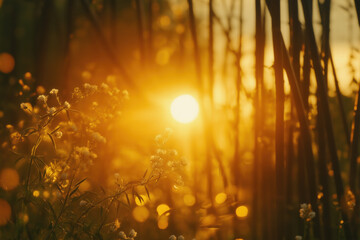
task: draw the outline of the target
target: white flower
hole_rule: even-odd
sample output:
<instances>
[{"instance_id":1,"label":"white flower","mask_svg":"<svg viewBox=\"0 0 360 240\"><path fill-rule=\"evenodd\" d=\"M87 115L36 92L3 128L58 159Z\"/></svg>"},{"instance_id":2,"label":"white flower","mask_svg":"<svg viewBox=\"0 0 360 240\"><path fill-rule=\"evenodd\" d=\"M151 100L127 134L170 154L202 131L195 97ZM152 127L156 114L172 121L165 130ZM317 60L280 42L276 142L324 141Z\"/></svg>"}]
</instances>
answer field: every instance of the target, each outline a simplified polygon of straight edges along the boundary
<instances>
[{"instance_id":1,"label":"white flower","mask_svg":"<svg viewBox=\"0 0 360 240\"><path fill-rule=\"evenodd\" d=\"M54 90L53 88L50 92L51 95L57 95L59 91L59 90L54 88Z\"/></svg>"},{"instance_id":2,"label":"white flower","mask_svg":"<svg viewBox=\"0 0 360 240\"><path fill-rule=\"evenodd\" d=\"M26 103L22 103L21 102L20 107L22 110L26 110L28 108Z\"/></svg>"},{"instance_id":3,"label":"white flower","mask_svg":"<svg viewBox=\"0 0 360 240\"><path fill-rule=\"evenodd\" d=\"M69 109L71 106L69 102L65 101L64 103L64 107L65 109Z\"/></svg>"},{"instance_id":4,"label":"white flower","mask_svg":"<svg viewBox=\"0 0 360 240\"><path fill-rule=\"evenodd\" d=\"M304 203L300 205L300 209L299 212L300 217L306 220L307 221L311 221L315 216L316 214L313 210L312 212L311 204L308 204Z\"/></svg>"},{"instance_id":5,"label":"white flower","mask_svg":"<svg viewBox=\"0 0 360 240\"><path fill-rule=\"evenodd\" d=\"M127 239L127 238L126 234L122 231L119 232L119 237L122 239Z\"/></svg>"},{"instance_id":6,"label":"white flower","mask_svg":"<svg viewBox=\"0 0 360 240\"><path fill-rule=\"evenodd\" d=\"M184 236L180 235L178 236L178 240L184 240L185 239Z\"/></svg>"},{"instance_id":7,"label":"white flower","mask_svg":"<svg viewBox=\"0 0 360 240\"><path fill-rule=\"evenodd\" d=\"M37 99L39 102L46 104L47 103L47 99L48 97L44 95L39 95Z\"/></svg>"},{"instance_id":8,"label":"white flower","mask_svg":"<svg viewBox=\"0 0 360 240\"><path fill-rule=\"evenodd\" d=\"M48 113L51 115L55 113L56 109L55 107L52 107L48 109Z\"/></svg>"},{"instance_id":9,"label":"white flower","mask_svg":"<svg viewBox=\"0 0 360 240\"><path fill-rule=\"evenodd\" d=\"M123 97L125 100L129 100L129 94L127 90L123 90L122 93Z\"/></svg>"},{"instance_id":10,"label":"white flower","mask_svg":"<svg viewBox=\"0 0 360 240\"><path fill-rule=\"evenodd\" d=\"M106 143L106 138L101 135L100 133L96 132L92 132L91 134L91 138L92 137L94 141L101 143Z\"/></svg>"},{"instance_id":11,"label":"white flower","mask_svg":"<svg viewBox=\"0 0 360 240\"><path fill-rule=\"evenodd\" d=\"M169 238L169 240L176 240L177 239L175 235L171 235Z\"/></svg>"},{"instance_id":12,"label":"white flower","mask_svg":"<svg viewBox=\"0 0 360 240\"><path fill-rule=\"evenodd\" d=\"M295 240L302 240L302 236L297 235L296 237L295 235Z\"/></svg>"},{"instance_id":13,"label":"white flower","mask_svg":"<svg viewBox=\"0 0 360 240\"><path fill-rule=\"evenodd\" d=\"M137 232L133 229L131 229L129 233L129 238L135 238L137 236Z\"/></svg>"},{"instance_id":14,"label":"white flower","mask_svg":"<svg viewBox=\"0 0 360 240\"><path fill-rule=\"evenodd\" d=\"M55 131L55 137L60 139L62 136L63 135L61 131L57 131L56 133Z\"/></svg>"},{"instance_id":15,"label":"white flower","mask_svg":"<svg viewBox=\"0 0 360 240\"><path fill-rule=\"evenodd\" d=\"M312 219L315 218L316 214L314 211L312 211L308 214L308 218Z\"/></svg>"}]
</instances>

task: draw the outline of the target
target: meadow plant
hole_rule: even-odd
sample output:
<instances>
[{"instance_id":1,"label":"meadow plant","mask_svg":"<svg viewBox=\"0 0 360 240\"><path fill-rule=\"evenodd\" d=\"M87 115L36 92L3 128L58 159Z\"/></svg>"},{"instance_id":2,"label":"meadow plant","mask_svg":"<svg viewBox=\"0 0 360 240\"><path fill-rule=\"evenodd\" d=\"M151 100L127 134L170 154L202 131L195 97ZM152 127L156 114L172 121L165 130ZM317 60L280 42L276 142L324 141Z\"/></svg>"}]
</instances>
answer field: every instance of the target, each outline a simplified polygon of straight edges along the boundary
<instances>
[{"instance_id":1,"label":"meadow plant","mask_svg":"<svg viewBox=\"0 0 360 240\"><path fill-rule=\"evenodd\" d=\"M15 168L19 169L22 182L13 195L13 199L8 200L13 211L13 217L0 232L0 239L134 239L138 236L136 230L121 225L122 214L132 206L132 202L137 198L140 202L144 201L143 197L138 193L142 187L150 199L148 184L158 181L162 176L172 176L178 185L182 183L182 169L185 163L175 149L167 149L166 144L171 134L170 128L155 138L157 149L150 158L151 168L138 180L126 181L116 172L113 181L115 187L107 190L100 186L90 187L88 177L91 172L91 167L102 157L100 149L109 141L101 132L103 126L120 115L124 104L129 98L129 94L126 90L122 91L116 87L103 83L99 86L86 83L82 86L74 89L69 100L62 100L58 89L51 89L48 94L33 95L20 104L20 109L26 113L26 119L22 128L17 129L13 125L6 126L10 133L10 151L17 156L15 163Z\"/></svg>"}]
</instances>

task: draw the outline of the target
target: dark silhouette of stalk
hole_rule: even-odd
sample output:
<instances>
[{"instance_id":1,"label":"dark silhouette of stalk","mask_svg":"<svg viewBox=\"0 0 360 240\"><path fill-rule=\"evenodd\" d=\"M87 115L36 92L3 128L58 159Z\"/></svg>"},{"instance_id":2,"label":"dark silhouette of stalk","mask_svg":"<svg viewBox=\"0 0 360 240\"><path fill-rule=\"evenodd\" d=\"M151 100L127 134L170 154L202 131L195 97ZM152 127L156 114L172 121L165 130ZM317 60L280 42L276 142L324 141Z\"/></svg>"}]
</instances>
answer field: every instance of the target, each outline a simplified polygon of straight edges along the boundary
<instances>
[{"instance_id":1,"label":"dark silhouette of stalk","mask_svg":"<svg viewBox=\"0 0 360 240\"><path fill-rule=\"evenodd\" d=\"M313 206L313 210L318 214L316 182L316 178L314 162L314 158L312 150L312 141L310 132L309 127L307 115L305 110L304 101L300 92L299 84L299 80L297 79L290 61L290 59L283 39L281 35L280 42L282 47L283 61L283 65L285 70L287 74L295 105L300 124L300 128L301 134L303 141L301 142L303 145L304 156L305 162L302 164L305 164L307 172L307 177L308 185L310 192L310 202ZM273 17L275 15L272 8L272 5L270 5L268 0L266 2L271 16ZM319 229L320 227L319 218L315 219L315 228Z\"/></svg>"},{"instance_id":2,"label":"dark silhouette of stalk","mask_svg":"<svg viewBox=\"0 0 360 240\"><path fill-rule=\"evenodd\" d=\"M233 160L232 171L234 180L234 184L238 189L240 186L240 179L239 175L240 169L239 167L240 163L240 148L239 144L240 130L239 126L240 120L240 103L241 89L242 81L241 70L242 72L241 66L242 48L243 26L243 0L240 0L240 4L239 31L239 44L235 62L236 64L236 97L235 116L234 127L235 137L235 141L234 145L235 148ZM233 225L235 238L239 237L238 223L238 219L234 217L234 223ZM237 202L237 195L236 193L235 198Z\"/></svg>"},{"instance_id":3,"label":"dark silhouette of stalk","mask_svg":"<svg viewBox=\"0 0 360 240\"><path fill-rule=\"evenodd\" d=\"M318 111L317 122L318 150L318 162L319 182L322 188L322 196L321 200L323 208L322 216L322 233L324 238L330 240L332 239L331 216L331 199L329 187L328 171L327 166L326 136L324 126L324 120L319 98L319 94L317 91L317 103ZM324 80L327 90L328 82L328 63L330 52L329 40L330 28L330 0L326 0L322 3L318 2L320 12L322 27L321 55L324 68ZM347 129L345 133L347 136Z\"/></svg>"},{"instance_id":4,"label":"dark silhouette of stalk","mask_svg":"<svg viewBox=\"0 0 360 240\"><path fill-rule=\"evenodd\" d=\"M144 35L143 18L141 1L140 0L136 0L135 2L136 8L137 28L138 32L138 36L140 55L140 61L143 67L145 66L145 46Z\"/></svg>"},{"instance_id":5,"label":"dark silhouette of stalk","mask_svg":"<svg viewBox=\"0 0 360 240\"><path fill-rule=\"evenodd\" d=\"M110 8L111 6L110 13L110 17L111 21L110 26L110 37L112 45L116 50L117 46L117 1L115 0L110 0Z\"/></svg>"},{"instance_id":6,"label":"dark silhouette of stalk","mask_svg":"<svg viewBox=\"0 0 360 240\"><path fill-rule=\"evenodd\" d=\"M338 99L339 107L340 112L343 126L345 134L346 140L349 146L350 146L350 137L349 132L344 105L342 97L343 96L340 89L339 84L339 83L336 72L336 68L335 68L333 59L331 51L329 51L329 57L331 64L334 80L335 84L337 99Z\"/></svg>"},{"instance_id":7,"label":"dark silhouette of stalk","mask_svg":"<svg viewBox=\"0 0 360 240\"><path fill-rule=\"evenodd\" d=\"M333 169L338 200L341 207L341 212L344 223L344 229L345 235L347 240L353 239L345 207L343 204L344 198L344 190L338 158L337 154L337 150L335 142L331 120L331 116L328 102L327 97L326 87L320 61L320 57L318 51L311 19L309 3L305 0L302 0L302 3L305 20L306 28L306 32L308 39L311 55L313 66L315 71L316 81L317 81L320 104L324 116L324 120L329 149L330 153L330 157L332 164Z\"/></svg>"},{"instance_id":8,"label":"dark silhouette of stalk","mask_svg":"<svg viewBox=\"0 0 360 240\"><path fill-rule=\"evenodd\" d=\"M294 220L297 213L293 208L293 182L295 178L293 178L293 170L295 166L296 160L293 138L294 138L295 124L297 120L294 111L294 105L293 94L294 93L290 92L291 108L291 117L288 130L288 142L286 169L286 204L287 208L286 223L286 239L292 239L295 225ZM300 23L298 19L298 5L297 1L288 0L288 4L289 16L290 38L290 42L289 53L291 57L291 62L297 79L300 79L300 64L301 38L301 27ZM302 185L304 181L300 181Z\"/></svg>"},{"instance_id":9,"label":"dark silhouette of stalk","mask_svg":"<svg viewBox=\"0 0 360 240\"><path fill-rule=\"evenodd\" d=\"M92 9L88 1L86 0L81 0L81 3L85 12L86 16L89 20L92 26L97 34L95 35L100 39L98 39L101 44L104 48L105 51L115 68L118 69L124 80L128 85L132 87L134 91L139 89L136 86L134 81L127 72L122 63L115 53L114 49L106 38L104 32L101 27L98 18L96 14Z\"/></svg>"},{"instance_id":10,"label":"dark silhouette of stalk","mask_svg":"<svg viewBox=\"0 0 360 240\"><path fill-rule=\"evenodd\" d=\"M356 11L357 13L358 23L360 27L360 0L354 0Z\"/></svg>"},{"instance_id":11,"label":"dark silhouette of stalk","mask_svg":"<svg viewBox=\"0 0 360 240\"><path fill-rule=\"evenodd\" d=\"M262 212L266 209L259 206L260 188L260 159L262 156L262 148L260 142L262 127L260 119L264 117L260 107L261 103L261 90L263 82L264 52L264 33L262 20L261 5L261 0L256 0L256 10L255 8L256 16L256 28L255 39L256 43L255 54L256 59L255 64L255 77L256 83L254 101L254 137L255 141L254 146L254 154L253 177L253 185L252 212L251 233L252 239L258 239L258 231L259 221L258 214ZM266 231L264 230L266 220L262 218L262 231ZM264 201L265 199L261 200Z\"/></svg>"},{"instance_id":12,"label":"dark silhouette of stalk","mask_svg":"<svg viewBox=\"0 0 360 240\"><path fill-rule=\"evenodd\" d=\"M273 14L272 15L272 31L274 55L275 86L276 92L276 109L275 132L275 153L276 161L275 165L276 177L276 200L277 204L276 207L277 211L276 222L276 239L283 239L285 236L284 225L285 221L284 217L285 213L285 180L285 160L284 151L285 147L284 140L284 104L285 100L284 91L284 81L283 76L282 55L281 36L280 21L280 0L271 0Z\"/></svg>"},{"instance_id":13,"label":"dark silhouette of stalk","mask_svg":"<svg viewBox=\"0 0 360 240\"><path fill-rule=\"evenodd\" d=\"M322 59L324 66L324 73L325 83L328 84L328 63L329 59L331 62L334 78L337 97L339 104L339 108L345 135L347 144L350 146L350 137L344 108L342 99L342 95L339 86L335 68L333 67L334 65L332 57L329 43L330 23L330 0L326 0L322 5L319 1L319 6L321 21L323 27L322 40Z\"/></svg>"},{"instance_id":14,"label":"dark silhouette of stalk","mask_svg":"<svg viewBox=\"0 0 360 240\"><path fill-rule=\"evenodd\" d=\"M351 133L351 140L349 160L350 162L350 172L349 183L350 189L352 192L356 197L356 204L355 209L353 213L352 222L353 229L355 229L354 234L355 238L357 234L356 227L356 220L358 216L358 211L359 207L358 205L360 201L358 200L359 192L357 188L356 183L358 168L357 160L358 154L358 150L360 130L360 96L359 98L360 90L360 86L359 84L359 89L356 96L354 107L353 119Z\"/></svg>"},{"instance_id":15,"label":"dark silhouette of stalk","mask_svg":"<svg viewBox=\"0 0 360 240\"><path fill-rule=\"evenodd\" d=\"M211 126L207 120L208 120L205 109L206 104L205 103L205 95L203 87L203 81L201 67L201 63L199 47L197 38L196 25L192 0L188 0L188 5L190 29L194 48L195 69L196 71L198 89L200 101L200 111L204 126L204 132L205 140L206 148L205 146L206 152L206 167L208 186L207 185L209 198L213 206L213 190L212 167L212 160L210 155L211 139Z\"/></svg>"},{"instance_id":16,"label":"dark silhouette of stalk","mask_svg":"<svg viewBox=\"0 0 360 240\"><path fill-rule=\"evenodd\" d=\"M318 98L317 102L318 106L317 125L318 147L318 162L319 182L322 187L322 191L323 195L321 199L322 204L323 208L322 218L323 224L323 235L326 240L331 240L332 238L331 220L330 205L331 198L329 189L328 176L327 161L326 142L326 138L324 126L324 122L322 110L319 104L320 102Z\"/></svg>"},{"instance_id":17,"label":"dark silhouette of stalk","mask_svg":"<svg viewBox=\"0 0 360 240\"><path fill-rule=\"evenodd\" d=\"M149 63L152 63L153 55L153 28L152 23L153 25L153 0L149 0L148 7L148 59Z\"/></svg>"}]
</instances>

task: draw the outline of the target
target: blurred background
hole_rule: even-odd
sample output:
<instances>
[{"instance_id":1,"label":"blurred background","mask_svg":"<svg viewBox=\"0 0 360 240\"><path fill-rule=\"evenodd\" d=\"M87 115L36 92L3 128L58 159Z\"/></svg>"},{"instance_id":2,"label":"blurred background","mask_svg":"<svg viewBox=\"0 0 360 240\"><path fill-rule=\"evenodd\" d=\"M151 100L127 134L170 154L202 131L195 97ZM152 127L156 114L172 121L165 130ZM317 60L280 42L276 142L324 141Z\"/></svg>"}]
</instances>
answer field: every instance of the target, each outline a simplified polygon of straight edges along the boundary
<instances>
[{"instance_id":1,"label":"blurred background","mask_svg":"<svg viewBox=\"0 0 360 240\"><path fill-rule=\"evenodd\" d=\"M264 1L220 0L0 0L0 132L3 143L8 141L8 123L21 128L22 116L19 112L19 106L24 99L37 100L30 92L41 94L53 88L58 88L62 99L70 98L74 87L85 84L115 83L129 92L130 100L126 103L121 116L104 128L107 145L102 150L102 159L97 162L87 183L110 186L117 172L127 180L141 177L150 164L150 157L155 150L154 137L169 127L174 131L169 143L187 162L186 170L180 180L162 180L151 188L151 200L143 193L145 202L135 202L132 210L127 213L126 220L149 239L167 239L171 234L182 235L187 239L280 239L275 237L276 203L280 197L276 195L275 118L276 107L272 19ZM360 78L360 31L354 0L303 0L311 6L312 23L326 78L328 98L332 118L324 121L332 121L338 156L345 187L349 185L349 145L354 104ZM301 1L280 0L280 28L301 88L312 138L316 165L320 162L318 132L317 84L306 41L307 34ZM299 203L310 202L309 183L304 183L308 173L301 175L301 165L306 157L302 154L298 116L286 74L284 74L284 152L286 161L283 179L286 183L283 230L287 240L303 234L304 225L298 218ZM198 104L200 114L186 124L172 117L171 104L175 98L186 94L192 95L197 102L182 106L181 116ZM329 184L332 221L329 229L335 236L340 230L336 194L332 177L334 173L328 160L325 171ZM316 187L319 206L322 206L323 183L319 183ZM10 166L5 153L1 158L0 167ZM325 235L324 220L320 221L321 235ZM315 175L319 182L322 167ZM275 6L277 1L269 1ZM329 17L322 17L321 12Z\"/></svg>"}]
</instances>

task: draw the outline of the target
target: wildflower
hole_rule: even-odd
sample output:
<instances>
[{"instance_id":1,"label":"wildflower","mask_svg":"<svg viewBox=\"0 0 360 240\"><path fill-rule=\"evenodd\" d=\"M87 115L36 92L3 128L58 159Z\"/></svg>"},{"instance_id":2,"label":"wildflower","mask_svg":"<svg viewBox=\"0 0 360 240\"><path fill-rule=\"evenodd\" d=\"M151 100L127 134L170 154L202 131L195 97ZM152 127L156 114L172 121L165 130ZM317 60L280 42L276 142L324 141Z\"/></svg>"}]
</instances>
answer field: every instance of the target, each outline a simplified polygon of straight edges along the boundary
<instances>
[{"instance_id":1,"label":"wildflower","mask_svg":"<svg viewBox=\"0 0 360 240\"><path fill-rule=\"evenodd\" d=\"M123 90L122 93L123 97L125 100L129 100L129 94L127 90Z\"/></svg>"},{"instance_id":2,"label":"wildflower","mask_svg":"<svg viewBox=\"0 0 360 240\"><path fill-rule=\"evenodd\" d=\"M69 109L71 106L69 102L65 101L64 103L64 107L65 109Z\"/></svg>"},{"instance_id":3,"label":"wildflower","mask_svg":"<svg viewBox=\"0 0 360 240\"><path fill-rule=\"evenodd\" d=\"M63 135L61 131L57 131L55 134L55 137L60 139L62 136Z\"/></svg>"},{"instance_id":4,"label":"wildflower","mask_svg":"<svg viewBox=\"0 0 360 240\"><path fill-rule=\"evenodd\" d=\"M300 209L299 211L300 217L306 220L306 221L310 221L315 217L316 213L312 211L311 206L311 204L308 204L304 203L300 205Z\"/></svg>"},{"instance_id":5,"label":"wildflower","mask_svg":"<svg viewBox=\"0 0 360 240\"><path fill-rule=\"evenodd\" d=\"M102 83L101 85L101 89L106 90L110 89L109 88L109 87L106 83Z\"/></svg>"},{"instance_id":6,"label":"wildflower","mask_svg":"<svg viewBox=\"0 0 360 240\"><path fill-rule=\"evenodd\" d=\"M22 110L26 110L28 108L26 103L22 103L21 102L20 107Z\"/></svg>"},{"instance_id":7,"label":"wildflower","mask_svg":"<svg viewBox=\"0 0 360 240\"><path fill-rule=\"evenodd\" d=\"M54 90L53 88L50 92L51 95L57 95L59 91L59 90L54 88Z\"/></svg>"},{"instance_id":8,"label":"wildflower","mask_svg":"<svg viewBox=\"0 0 360 240\"><path fill-rule=\"evenodd\" d=\"M175 235L171 235L169 238L169 240L176 240L177 239Z\"/></svg>"},{"instance_id":9,"label":"wildflower","mask_svg":"<svg viewBox=\"0 0 360 240\"><path fill-rule=\"evenodd\" d=\"M127 239L127 238L126 234L122 231L119 232L119 237L122 239Z\"/></svg>"},{"instance_id":10,"label":"wildflower","mask_svg":"<svg viewBox=\"0 0 360 240\"><path fill-rule=\"evenodd\" d=\"M85 91L88 93L95 93L93 92L97 91L98 87L96 85L92 85L88 83L85 83L84 86Z\"/></svg>"},{"instance_id":11,"label":"wildflower","mask_svg":"<svg viewBox=\"0 0 360 240\"><path fill-rule=\"evenodd\" d=\"M20 108L25 111L27 110L28 111L32 112L32 105L30 103L26 102L27 103L22 103L20 104Z\"/></svg>"},{"instance_id":12,"label":"wildflower","mask_svg":"<svg viewBox=\"0 0 360 240\"><path fill-rule=\"evenodd\" d=\"M52 107L48 109L48 113L51 115L55 113L56 109L55 107Z\"/></svg>"},{"instance_id":13,"label":"wildflower","mask_svg":"<svg viewBox=\"0 0 360 240\"><path fill-rule=\"evenodd\" d=\"M85 200L81 200L79 204L82 208L83 207L87 205L87 202Z\"/></svg>"},{"instance_id":14,"label":"wildflower","mask_svg":"<svg viewBox=\"0 0 360 240\"><path fill-rule=\"evenodd\" d=\"M96 132L92 132L91 137L92 137L94 141L101 143L106 143L106 138L101 135L100 133Z\"/></svg>"},{"instance_id":15,"label":"wildflower","mask_svg":"<svg viewBox=\"0 0 360 240\"><path fill-rule=\"evenodd\" d=\"M39 95L37 99L40 103L46 104L47 103L47 99L48 97L44 95Z\"/></svg>"},{"instance_id":16,"label":"wildflower","mask_svg":"<svg viewBox=\"0 0 360 240\"><path fill-rule=\"evenodd\" d=\"M137 236L137 232L133 229L131 229L129 233L129 238L135 238Z\"/></svg>"}]
</instances>

